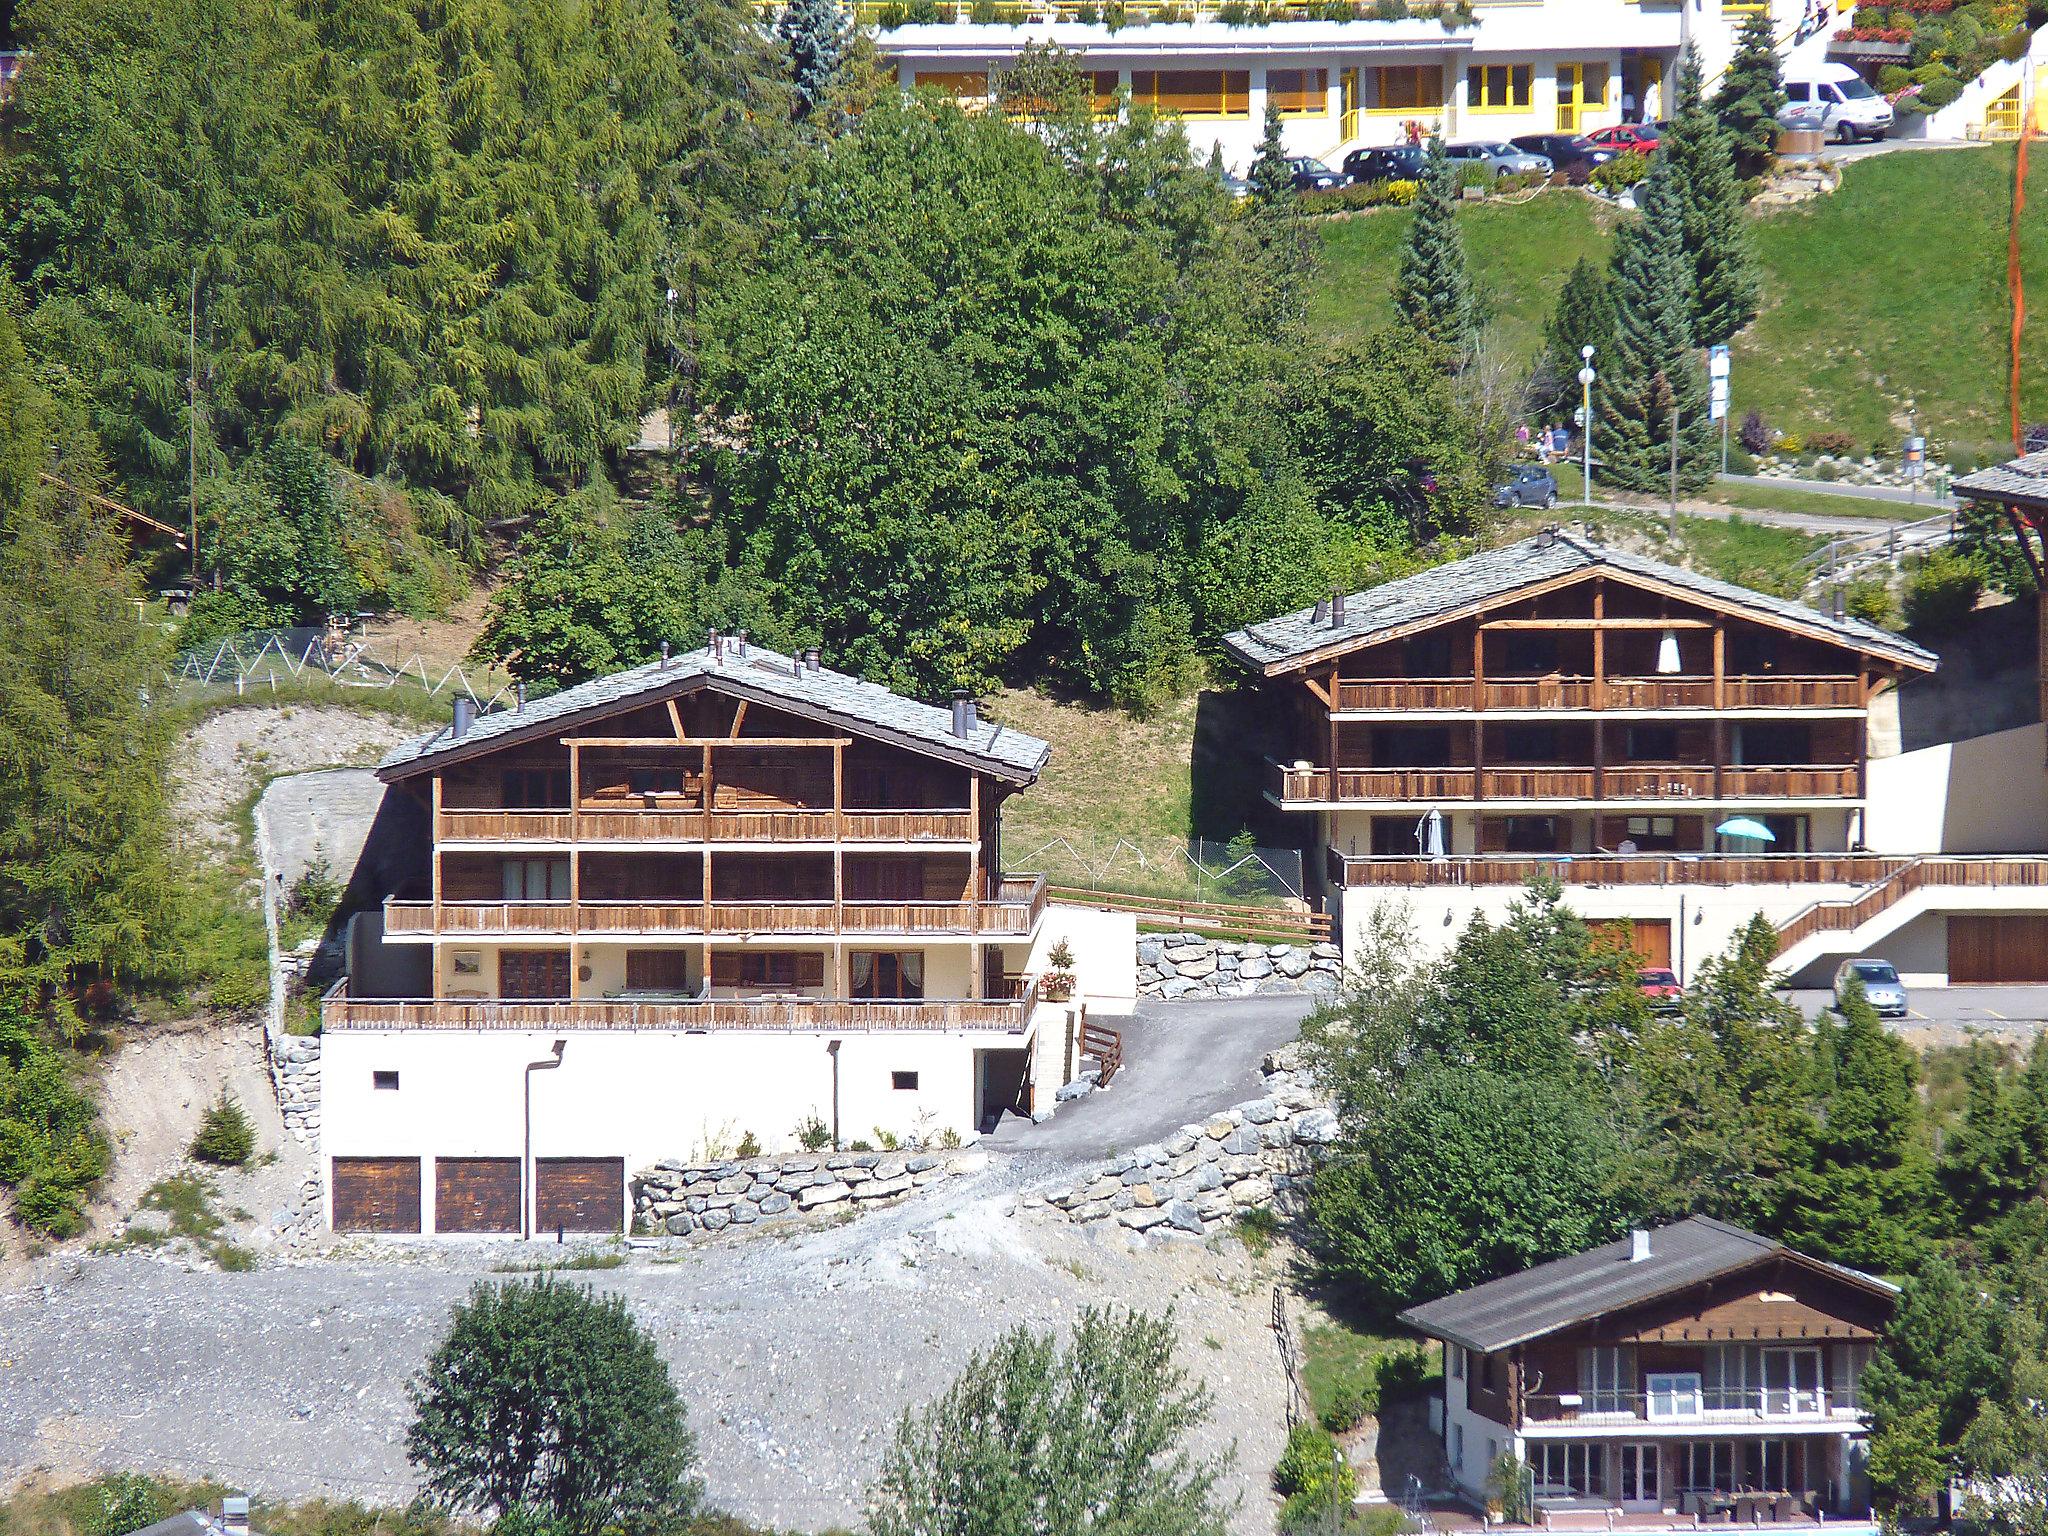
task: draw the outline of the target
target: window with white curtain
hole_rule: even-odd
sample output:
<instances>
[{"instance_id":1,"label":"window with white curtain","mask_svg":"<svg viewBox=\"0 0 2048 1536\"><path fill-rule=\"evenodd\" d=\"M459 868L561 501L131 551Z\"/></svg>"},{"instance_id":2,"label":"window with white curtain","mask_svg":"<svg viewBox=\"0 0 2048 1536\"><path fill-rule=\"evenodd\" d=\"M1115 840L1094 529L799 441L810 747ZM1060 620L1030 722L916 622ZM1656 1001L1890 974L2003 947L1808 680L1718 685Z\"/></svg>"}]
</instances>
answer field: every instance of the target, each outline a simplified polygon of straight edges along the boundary
<instances>
[{"instance_id":1,"label":"window with white curtain","mask_svg":"<svg viewBox=\"0 0 2048 1536\"><path fill-rule=\"evenodd\" d=\"M1635 1351L1630 1345L1602 1345L1583 1348L1579 1351L1579 1390L1582 1400L1582 1411L1592 1413L1616 1413L1633 1411L1636 1386Z\"/></svg>"}]
</instances>

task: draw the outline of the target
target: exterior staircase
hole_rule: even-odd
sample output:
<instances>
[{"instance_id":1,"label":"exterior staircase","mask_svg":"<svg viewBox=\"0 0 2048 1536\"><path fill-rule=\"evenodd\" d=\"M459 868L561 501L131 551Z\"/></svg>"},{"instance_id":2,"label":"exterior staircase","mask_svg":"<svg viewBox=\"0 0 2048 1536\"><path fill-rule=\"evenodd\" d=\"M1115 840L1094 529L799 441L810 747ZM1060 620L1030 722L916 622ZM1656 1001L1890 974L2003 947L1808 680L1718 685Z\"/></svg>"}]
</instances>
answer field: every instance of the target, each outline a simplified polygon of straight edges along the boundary
<instances>
[{"instance_id":1,"label":"exterior staircase","mask_svg":"<svg viewBox=\"0 0 2048 1536\"><path fill-rule=\"evenodd\" d=\"M1922 893L2038 891L2038 900L2006 895L1988 899L1994 907L2021 910L2048 910L2048 859L2022 856L1929 856L1914 858L1846 899L1815 901L1778 926L1778 959L1782 968L1792 974L1826 955L1856 953L1929 909L1956 904L1953 895L1916 900Z\"/></svg>"}]
</instances>

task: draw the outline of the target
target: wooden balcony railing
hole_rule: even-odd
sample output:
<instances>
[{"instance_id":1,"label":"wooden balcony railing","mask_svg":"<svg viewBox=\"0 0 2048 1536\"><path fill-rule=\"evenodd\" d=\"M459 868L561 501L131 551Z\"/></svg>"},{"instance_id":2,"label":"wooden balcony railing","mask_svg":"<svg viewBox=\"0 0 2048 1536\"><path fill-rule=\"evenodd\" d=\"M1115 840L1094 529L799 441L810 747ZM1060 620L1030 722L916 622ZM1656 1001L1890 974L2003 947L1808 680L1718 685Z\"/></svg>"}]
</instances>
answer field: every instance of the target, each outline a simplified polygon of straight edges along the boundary
<instances>
[{"instance_id":1,"label":"wooden balcony railing","mask_svg":"<svg viewBox=\"0 0 2048 1536\"><path fill-rule=\"evenodd\" d=\"M1603 680L1585 675L1557 674L1538 677L1487 679L1476 691L1472 677L1339 681L1334 707L1340 712L1472 711L1476 702L1481 709L1634 710L1702 710L1716 708L1714 678L1698 675L1610 676ZM1718 708L1803 710L1862 707L1861 682L1853 676L1777 675L1725 676Z\"/></svg>"},{"instance_id":2,"label":"wooden balcony railing","mask_svg":"<svg viewBox=\"0 0 2048 1536\"><path fill-rule=\"evenodd\" d=\"M568 810L442 810L438 832L440 841L543 842L789 842L972 842L976 836L972 813L966 810L847 810L837 815L830 809L742 811L646 807L624 808L612 801L601 807L589 804L573 817Z\"/></svg>"},{"instance_id":3,"label":"wooden balcony railing","mask_svg":"<svg viewBox=\"0 0 2048 1536\"><path fill-rule=\"evenodd\" d=\"M1035 983L1026 985L1020 996L1003 999L872 1000L817 998L724 998L652 1002L591 999L553 1001L412 999L351 999L343 981L322 999L323 1030L588 1030L921 1031L958 1030L1021 1032L1028 1026L1038 999Z\"/></svg>"},{"instance_id":4,"label":"wooden balcony railing","mask_svg":"<svg viewBox=\"0 0 2048 1536\"><path fill-rule=\"evenodd\" d=\"M700 901L443 901L437 910L433 901L390 899L385 904L385 931L388 936L422 935L505 936L608 934L884 933L1025 936L1034 932L1046 905L1045 876L1004 877L997 898L977 901L715 901L707 905Z\"/></svg>"},{"instance_id":5,"label":"wooden balcony railing","mask_svg":"<svg viewBox=\"0 0 2048 1536\"><path fill-rule=\"evenodd\" d=\"M1594 886L1700 886L1833 884L1856 886L1885 878L1910 861L1902 858L1852 854L1756 855L1591 854L1468 856L1442 858L1346 856L1332 849L1327 856L1330 882L1350 887L1523 885L1538 873L1550 874L1564 884Z\"/></svg>"},{"instance_id":6,"label":"wooden balcony railing","mask_svg":"<svg viewBox=\"0 0 2048 1536\"><path fill-rule=\"evenodd\" d=\"M1269 787L1282 802L1359 802L1570 801L1629 802L1685 800L1714 801L1855 798L1859 793L1857 768L1845 765L1722 768L1718 780L1712 766L1635 764L1594 769L1590 766L1535 766L1440 769L1338 769L1333 796L1330 770L1269 764Z\"/></svg>"},{"instance_id":7,"label":"wooden balcony railing","mask_svg":"<svg viewBox=\"0 0 2048 1536\"><path fill-rule=\"evenodd\" d=\"M1864 1412L1856 1392L1835 1393L1815 1388L1758 1388L1742 1391L1705 1391L1691 1387L1660 1394L1606 1391L1577 1394L1524 1394L1524 1419L1531 1423L1571 1422L1588 1425L1626 1425L1644 1423L1681 1423L1707 1425L1757 1425L1856 1421Z\"/></svg>"},{"instance_id":8,"label":"wooden balcony railing","mask_svg":"<svg viewBox=\"0 0 2048 1536\"><path fill-rule=\"evenodd\" d=\"M1936 857L1912 858L1881 877L1868 889L1846 900L1815 902L1780 925L1778 954L1783 954L1807 937L1826 931L1853 931L1915 890L1932 887L1989 888L2036 888L2048 885L2048 859L2033 857Z\"/></svg>"}]
</instances>

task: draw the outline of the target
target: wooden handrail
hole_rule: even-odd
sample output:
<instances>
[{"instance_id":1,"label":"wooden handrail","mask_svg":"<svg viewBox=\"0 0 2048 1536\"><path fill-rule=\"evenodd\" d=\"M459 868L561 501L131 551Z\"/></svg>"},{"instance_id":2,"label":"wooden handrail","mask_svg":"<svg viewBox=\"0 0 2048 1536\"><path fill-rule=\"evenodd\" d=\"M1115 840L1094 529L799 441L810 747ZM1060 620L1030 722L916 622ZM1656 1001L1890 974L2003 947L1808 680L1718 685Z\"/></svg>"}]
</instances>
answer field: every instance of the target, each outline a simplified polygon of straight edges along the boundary
<instances>
[{"instance_id":1,"label":"wooden handrail","mask_svg":"<svg viewBox=\"0 0 2048 1536\"><path fill-rule=\"evenodd\" d=\"M1483 788L1485 800L1718 800L1793 798L1857 798L1859 791L1855 766L1840 764L1728 767L1722 769L1717 789L1714 769L1696 764L1608 764L1597 778L1593 765L1547 765L1487 766L1476 776L1472 768L1338 768L1333 796L1330 770L1324 767L1296 768L1271 762L1268 780L1282 801L1404 801L1442 803L1474 800L1476 788Z\"/></svg>"},{"instance_id":2,"label":"wooden handrail","mask_svg":"<svg viewBox=\"0 0 2048 1536\"><path fill-rule=\"evenodd\" d=\"M1554 875L1561 883L1587 886L1833 884L1859 886L1889 875L1908 862L1905 858L1858 854L1750 855L1591 854L1459 856L1436 860L1415 856L1349 856L1330 850L1329 865L1331 882L1349 886L1451 886L1522 885L1539 872Z\"/></svg>"},{"instance_id":3,"label":"wooden handrail","mask_svg":"<svg viewBox=\"0 0 2048 1536\"><path fill-rule=\"evenodd\" d=\"M2032 857L1974 857L1926 856L1910 860L1858 894L1845 900L1814 902L1779 925L1778 955L1783 955L1804 939L1821 932L1854 930L1913 891L1933 887L1990 888L2033 888L2048 886L2048 859Z\"/></svg>"},{"instance_id":4,"label":"wooden handrail","mask_svg":"<svg viewBox=\"0 0 2048 1536\"><path fill-rule=\"evenodd\" d=\"M1489 709L1532 708L1568 710L1713 709L1714 681L1710 674L1613 674L1606 676L1604 698L1593 673L1555 673L1524 677L1491 675L1482 680L1484 706ZM1858 677L1823 674L1731 674L1725 679L1722 709L1810 709L1861 708L1865 702ZM1333 706L1337 712L1472 711L1474 678L1468 676L1391 679L1339 679Z\"/></svg>"},{"instance_id":5,"label":"wooden handrail","mask_svg":"<svg viewBox=\"0 0 2048 1536\"><path fill-rule=\"evenodd\" d=\"M1038 1000L1035 981L1016 999L877 1000L826 998L726 998L648 1002L590 999L538 1000L354 999L340 983L322 999L323 1029L488 1030L757 1030L762 1031L999 1030L1015 1034L1027 1028Z\"/></svg>"},{"instance_id":6,"label":"wooden handrail","mask_svg":"<svg viewBox=\"0 0 2048 1536\"><path fill-rule=\"evenodd\" d=\"M708 816L699 808L635 807L586 796L577 819L580 841L833 841L832 809L737 810L715 809ZM438 841L571 841L571 813L567 810L442 808ZM976 834L971 814L963 810L849 810L844 813L843 840L866 842L973 842Z\"/></svg>"},{"instance_id":7,"label":"wooden handrail","mask_svg":"<svg viewBox=\"0 0 2048 1536\"><path fill-rule=\"evenodd\" d=\"M1284 937L1298 936L1314 941L1326 941L1332 929L1329 914L1250 904L1211 903L1062 886L1050 888L1050 895L1063 903L1095 907L1100 910L1125 912L1146 919L1172 919L1177 925L1191 929L1212 929Z\"/></svg>"}]
</instances>

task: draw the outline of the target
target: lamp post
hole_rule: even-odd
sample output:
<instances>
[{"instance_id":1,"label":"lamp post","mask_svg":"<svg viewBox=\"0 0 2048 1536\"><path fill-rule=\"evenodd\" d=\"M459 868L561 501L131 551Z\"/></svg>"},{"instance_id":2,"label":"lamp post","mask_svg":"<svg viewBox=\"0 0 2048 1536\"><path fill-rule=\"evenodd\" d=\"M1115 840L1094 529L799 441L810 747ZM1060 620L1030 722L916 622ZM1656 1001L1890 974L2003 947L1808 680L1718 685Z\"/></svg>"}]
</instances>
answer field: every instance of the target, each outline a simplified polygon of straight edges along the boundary
<instances>
[{"instance_id":1,"label":"lamp post","mask_svg":"<svg viewBox=\"0 0 2048 1536\"><path fill-rule=\"evenodd\" d=\"M556 1039L551 1043L551 1057L526 1064L524 1075L524 1154L522 1204L522 1238L531 1240L537 1216L537 1198L532 1140L531 1092L533 1073L538 1070L556 1069L561 1066L566 1043L565 1039Z\"/></svg>"},{"instance_id":2,"label":"lamp post","mask_svg":"<svg viewBox=\"0 0 2048 1536\"><path fill-rule=\"evenodd\" d=\"M1591 469L1591 453L1590 442L1591 426L1590 389L1597 375L1591 364L1595 349L1592 345L1584 345L1581 350L1583 365L1576 376L1582 387L1581 423L1583 459L1582 466L1582 506L1590 507Z\"/></svg>"}]
</instances>

